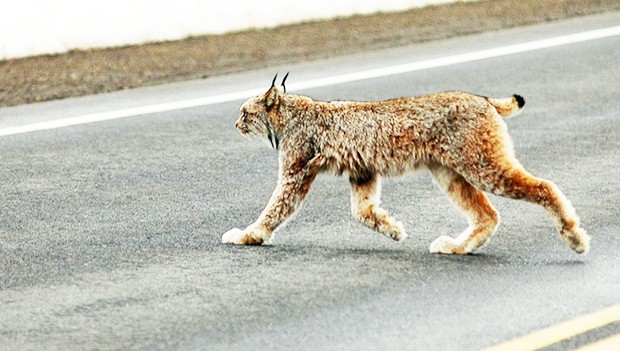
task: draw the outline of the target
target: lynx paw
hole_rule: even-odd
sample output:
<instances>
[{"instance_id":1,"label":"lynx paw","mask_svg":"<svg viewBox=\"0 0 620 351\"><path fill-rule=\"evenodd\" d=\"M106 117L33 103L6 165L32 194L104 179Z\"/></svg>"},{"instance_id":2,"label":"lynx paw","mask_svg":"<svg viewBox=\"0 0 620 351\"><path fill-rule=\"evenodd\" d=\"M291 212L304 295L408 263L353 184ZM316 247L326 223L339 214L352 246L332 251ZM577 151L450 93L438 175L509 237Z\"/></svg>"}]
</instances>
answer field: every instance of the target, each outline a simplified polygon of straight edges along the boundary
<instances>
[{"instance_id":1,"label":"lynx paw","mask_svg":"<svg viewBox=\"0 0 620 351\"><path fill-rule=\"evenodd\" d=\"M398 241L402 241L407 238L407 234L406 233L403 225L402 222L398 221L393 226L392 230L389 234L389 235L393 240Z\"/></svg>"},{"instance_id":2,"label":"lynx paw","mask_svg":"<svg viewBox=\"0 0 620 351\"><path fill-rule=\"evenodd\" d=\"M249 245L260 245L264 242L262 238L251 233L247 233L239 228L233 228L222 235L222 243L226 244Z\"/></svg>"},{"instance_id":3,"label":"lynx paw","mask_svg":"<svg viewBox=\"0 0 620 351\"><path fill-rule=\"evenodd\" d=\"M392 217L386 218L376 222L372 222L369 224L367 224L369 227L374 229L386 236L396 241L400 241L404 240L407 236L403 224L399 221L395 221Z\"/></svg>"},{"instance_id":4,"label":"lynx paw","mask_svg":"<svg viewBox=\"0 0 620 351\"><path fill-rule=\"evenodd\" d=\"M584 229L580 228L576 228L566 235L565 238L568 244L573 250L579 254L587 254L590 248L590 242L591 238Z\"/></svg>"},{"instance_id":5,"label":"lynx paw","mask_svg":"<svg viewBox=\"0 0 620 351\"><path fill-rule=\"evenodd\" d=\"M242 230L238 228L233 228L222 235L222 243L229 244L242 244L241 239L243 238L244 234Z\"/></svg>"},{"instance_id":6,"label":"lynx paw","mask_svg":"<svg viewBox=\"0 0 620 351\"><path fill-rule=\"evenodd\" d=\"M465 254L469 253L464 250L459 242L455 239L451 237L447 236L439 236L430 246L429 252L437 254Z\"/></svg>"}]
</instances>

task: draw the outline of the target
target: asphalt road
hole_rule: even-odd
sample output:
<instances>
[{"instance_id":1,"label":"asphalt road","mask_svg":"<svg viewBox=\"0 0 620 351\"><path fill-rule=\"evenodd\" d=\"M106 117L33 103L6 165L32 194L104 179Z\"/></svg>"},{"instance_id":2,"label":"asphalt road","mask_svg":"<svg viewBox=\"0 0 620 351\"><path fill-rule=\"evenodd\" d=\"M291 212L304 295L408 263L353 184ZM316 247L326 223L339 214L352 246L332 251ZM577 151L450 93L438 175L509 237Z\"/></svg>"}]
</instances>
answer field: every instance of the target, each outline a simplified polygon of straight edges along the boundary
<instances>
[{"instance_id":1,"label":"asphalt road","mask_svg":"<svg viewBox=\"0 0 620 351\"><path fill-rule=\"evenodd\" d=\"M590 255L578 256L564 244L543 209L527 203L491 197L503 220L494 238L474 256L430 255L428 245L439 235L458 234L467 224L423 172L384 182L383 205L404 223L410 238L398 244L357 224L350 215L348 181L329 175L319 176L302 210L266 247L239 247L220 244L220 237L227 229L249 225L265 206L276 182L277 155L259 140L246 140L233 129L241 101L231 102L51 130L0 137L0 350L54 349L307 350L475 350L620 302L619 225L620 191L620 36L513 55L296 92L320 98L372 100L450 90L463 90L491 96L523 95L527 102L524 113L508 121L517 156L532 173L555 181L571 200L593 239ZM268 86L273 73L291 71L290 82L426 59L620 24L620 13L616 13L303 64L277 67L210 79L42 104L0 109L0 127L110 110ZM561 349L568 349L617 332L618 325L562 343Z\"/></svg>"}]
</instances>

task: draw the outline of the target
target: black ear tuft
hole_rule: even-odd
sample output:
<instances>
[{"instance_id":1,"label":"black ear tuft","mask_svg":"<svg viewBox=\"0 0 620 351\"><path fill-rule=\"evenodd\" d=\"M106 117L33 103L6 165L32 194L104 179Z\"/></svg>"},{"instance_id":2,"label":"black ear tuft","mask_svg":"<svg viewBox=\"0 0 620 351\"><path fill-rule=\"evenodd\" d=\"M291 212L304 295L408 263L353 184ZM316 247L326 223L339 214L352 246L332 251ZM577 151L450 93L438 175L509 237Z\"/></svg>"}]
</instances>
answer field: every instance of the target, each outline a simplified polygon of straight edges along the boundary
<instances>
[{"instance_id":1,"label":"black ear tuft","mask_svg":"<svg viewBox=\"0 0 620 351\"><path fill-rule=\"evenodd\" d=\"M285 84L286 79L287 79L290 72L287 72L282 81L281 85L283 88L283 92L286 93L286 89Z\"/></svg>"},{"instance_id":2,"label":"black ear tuft","mask_svg":"<svg viewBox=\"0 0 620 351\"><path fill-rule=\"evenodd\" d=\"M272 81L271 87L274 87L275 85L275 84L277 77L278 74L276 73Z\"/></svg>"}]
</instances>

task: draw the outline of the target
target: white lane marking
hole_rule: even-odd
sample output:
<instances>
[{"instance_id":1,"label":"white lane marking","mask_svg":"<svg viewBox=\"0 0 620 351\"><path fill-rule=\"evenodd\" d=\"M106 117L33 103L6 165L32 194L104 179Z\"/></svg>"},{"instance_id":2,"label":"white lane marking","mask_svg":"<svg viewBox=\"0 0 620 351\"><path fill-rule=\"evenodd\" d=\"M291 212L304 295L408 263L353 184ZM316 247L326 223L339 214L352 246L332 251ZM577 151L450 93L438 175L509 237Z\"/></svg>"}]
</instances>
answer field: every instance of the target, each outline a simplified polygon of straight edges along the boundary
<instances>
[{"instance_id":1,"label":"white lane marking","mask_svg":"<svg viewBox=\"0 0 620 351\"><path fill-rule=\"evenodd\" d=\"M521 53L533 51L620 35L620 26L599 29L527 42L455 55L362 71L323 78L310 80L289 85L289 90L304 90L399 74L435 68ZM83 115L67 118L10 127L0 128L0 137L91 123L183 109L188 108L205 106L240 100L263 93L265 89L264 87L223 94L159 104L148 105L144 106Z\"/></svg>"}]
</instances>

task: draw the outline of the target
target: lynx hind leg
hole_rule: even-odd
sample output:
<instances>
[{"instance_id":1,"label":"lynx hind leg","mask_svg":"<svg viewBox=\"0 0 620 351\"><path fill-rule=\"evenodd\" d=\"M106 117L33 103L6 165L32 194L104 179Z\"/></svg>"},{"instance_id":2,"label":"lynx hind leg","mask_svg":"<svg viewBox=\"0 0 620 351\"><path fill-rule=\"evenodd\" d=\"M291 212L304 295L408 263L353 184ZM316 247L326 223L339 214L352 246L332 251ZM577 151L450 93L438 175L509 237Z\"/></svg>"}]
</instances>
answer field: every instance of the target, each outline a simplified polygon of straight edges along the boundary
<instances>
[{"instance_id":1,"label":"lynx hind leg","mask_svg":"<svg viewBox=\"0 0 620 351\"><path fill-rule=\"evenodd\" d=\"M501 173L502 175L492 192L497 194L515 199L523 199L530 202L536 203L544 207L552 218L561 237L566 241L570 248L579 253L587 253L589 249L590 236L580 226L580 221L571 203L554 183L550 181L534 177L521 167L514 167L509 170Z\"/></svg>"},{"instance_id":2,"label":"lynx hind leg","mask_svg":"<svg viewBox=\"0 0 620 351\"><path fill-rule=\"evenodd\" d=\"M477 189L469 183L460 175L450 168L440 166L429 168L436 184L442 189L455 205L465 216L469 223L469 227L463 232L455 238L447 236L442 236L438 238L430 245L430 253L455 254L468 254L473 252L486 243L486 242L493 234L499 223L499 215L486 196L483 192Z\"/></svg>"},{"instance_id":3,"label":"lynx hind leg","mask_svg":"<svg viewBox=\"0 0 620 351\"><path fill-rule=\"evenodd\" d=\"M380 180L379 176L375 174L365 179L350 179L351 187L351 207L352 215L359 221L366 226L379 232L384 235L397 241L401 241L407 237L403 224L391 217L387 211L379 207L380 199Z\"/></svg>"}]
</instances>

